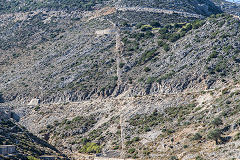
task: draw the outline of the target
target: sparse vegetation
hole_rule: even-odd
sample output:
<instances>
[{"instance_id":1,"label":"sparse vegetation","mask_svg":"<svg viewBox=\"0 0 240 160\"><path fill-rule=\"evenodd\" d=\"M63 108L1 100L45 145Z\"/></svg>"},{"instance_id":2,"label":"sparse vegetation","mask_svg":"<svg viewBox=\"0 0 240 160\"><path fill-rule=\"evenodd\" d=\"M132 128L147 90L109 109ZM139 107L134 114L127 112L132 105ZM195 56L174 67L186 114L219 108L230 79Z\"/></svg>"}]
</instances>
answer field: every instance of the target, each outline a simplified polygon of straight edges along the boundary
<instances>
[{"instance_id":1,"label":"sparse vegetation","mask_svg":"<svg viewBox=\"0 0 240 160\"><path fill-rule=\"evenodd\" d=\"M0 29L0 44L1 86L0 103L8 102L3 107L37 97L41 99L42 106L28 107L20 120L26 120L25 125L32 131L37 132L44 140L34 139L32 134L10 121L1 121L0 144L10 144L17 143L20 152L35 157L45 154L52 154L58 151L45 141L48 141L67 153L78 151L82 153L101 155L102 150L107 154L118 156L122 149L126 157L145 159L176 159L183 156L201 159L206 157L216 159L223 155L235 157L237 147L228 142L239 141L239 129L240 123L236 120L240 113L239 96L239 56L239 21L228 15L224 14L203 18L186 17L176 13L171 14L161 13L126 11L116 11L114 2L101 0L85 1L71 1L66 2L53 0L45 1L29 1L26 5L22 5L26 0L16 2L10 1L0 7L2 18ZM214 8L213 4L209 5L202 1L194 1L194 6L186 0L177 2L173 0L170 7L168 1L155 1L149 2L144 5L183 11L205 15L216 12L202 13ZM106 29L113 29L111 34L97 35L94 34ZM144 1L121 1L121 3L136 4L140 7ZM214 141L218 144L225 143L224 147L218 146L205 147L213 144L206 140ZM10 12L21 11L22 13L2 15ZM114 28L118 28L120 34L116 36ZM9 117L19 117L13 113L10 113ZM120 46L121 52L117 53L116 48ZM85 16L83 10L89 10ZM35 142L41 141L44 146ZM22 109L20 103L18 113ZM7 126L8 130L1 130Z\"/></svg>"}]
</instances>

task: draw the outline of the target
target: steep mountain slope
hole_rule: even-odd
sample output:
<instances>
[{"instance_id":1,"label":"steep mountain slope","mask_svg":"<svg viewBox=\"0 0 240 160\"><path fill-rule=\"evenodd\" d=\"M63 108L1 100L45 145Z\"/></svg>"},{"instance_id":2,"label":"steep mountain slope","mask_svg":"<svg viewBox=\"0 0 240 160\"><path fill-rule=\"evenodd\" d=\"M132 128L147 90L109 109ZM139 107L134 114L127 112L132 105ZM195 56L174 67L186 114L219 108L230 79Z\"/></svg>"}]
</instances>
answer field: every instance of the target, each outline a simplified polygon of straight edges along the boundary
<instances>
[{"instance_id":1,"label":"steep mountain slope","mask_svg":"<svg viewBox=\"0 0 240 160\"><path fill-rule=\"evenodd\" d=\"M223 13L203 20L185 24L168 25L155 32L146 32L142 35L140 29L122 33L124 48L121 67L123 71L121 75L121 84L128 82L130 88L115 98L98 99L74 103L60 103L41 105L37 108L21 107L15 110L16 113L27 112L22 118L21 123L34 133L45 138L59 149L67 154L75 156L81 153L100 153L108 157L125 157L159 159L198 159L202 158L209 159L238 158L239 136L239 108L238 104L239 94L239 36L238 30L240 24L239 20ZM146 46L145 50L140 48Z\"/></svg>"},{"instance_id":2,"label":"steep mountain slope","mask_svg":"<svg viewBox=\"0 0 240 160\"><path fill-rule=\"evenodd\" d=\"M26 13L13 9L9 9L10 12L18 11L17 13L1 14L0 36L1 38L0 48L1 81L1 91L6 102L12 101L25 103L33 97L39 97L42 102L75 101L98 97L116 96L132 87L136 88L136 92L133 95L145 94L146 87L138 83L138 79L144 78L140 76L136 77L132 76L137 79L129 83L126 78L131 73L140 71L138 66L144 66L148 63L140 65L136 63L136 56L140 56L152 48L153 49L157 42L145 47L139 48L139 50L133 51L137 55L126 56L128 51L124 51L123 54L117 55L115 50L116 44L116 38L115 33L96 36L95 32L104 29L114 28L113 22L118 27L122 28L120 40L127 36L124 31L129 30L132 35L139 32L145 33L137 28L136 23L140 23L149 24L156 21L162 26L173 23L183 23L190 22L197 19L192 13L205 15L208 13L198 12L197 9L201 10L200 4L206 5L210 8L214 8L209 1L195 2L186 2L182 5L176 0L174 3L166 2L159 1L159 7L163 7L162 10L151 10L147 9L142 11L136 10L120 10L108 7L102 8L102 12L94 11L86 11L84 12L77 7L72 10L59 10L61 7L47 9L50 6L40 5L36 8L26 9ZM28 3L24 1L19 2L9 1L6 5L5 11L12 6L31 6L36 3L45 3L45 1L32 1ZM192 6L190 10L182 8L174 12L168 10L165 6L171 4L175 6ZM209 14L221 12L217 7L214 11L209 11ZM147 37L141 44L148 43L151 37ZM164 70L160 70L156 77L167 72ZM132 5L131 2L121 1L125 5ZM56 1L50 1L47 5L55 4ZM33 10L42 7L46 9L41 10ZM67 5L64 1L58 4ZM73 5L79 1L70 2ZM133 62L127 62L129 58ZM159 34L155 34L156 39ZM158 28L159 24L154 27ZM125 65L122 63L130 63ZM179 91L179 88L174 89ZM157 49L156 52L161 51Z\"/></svg>"},{"instance_id":3,"label":"steep mountain slope","mask_svg":"<svg viewBox=\"0 0 240 160\"><path fill-rule=\"evenodd\" d=\"M223 11L228 13L231 14L239 16L240 14L239 15L240 8L240 4L238 3L233 3L233 1L231 2L232 1L218 0L213 0L213 2L223 10Z\"/></svg>"},{"instance_id":4,"label":"steep mountain slope","mask_svg":"<svg viewBox=\"0 0 240 160\"><path fill-rule=\"evenodd\" d=\"M199 159L203 158L210 159L233 158L239 156L237 151L239 140L239 108L238 104L240 48L239 33L240 22L238 18L227 14L219 14L205 17L222 11L208 0L194 1L184 0L160 1L80 1L15 1L11 0L1 4L0 41L0 102L7 106L12 106L13 111L20 117L20 123L30 131L54 146L60 151L72 157L77 157L81 154L92 154L101 153L101 156L112 157L128 157L144 159ZM26 106L33 97L40 99L40 105ZM6 133L12 134L10 128L5 127ZM15 126L14 122L8 123ZM38 156L37 152L32 154Z\"/></svg>"},{"instance_id":5,"label":"steep mountain slope","mask_svg":"<svg viewBox=\"0 0 240 160\"><path fill-rule=\"evenodd\" d=\"M49 135L49 142L63 149L67 153L71 152L72 154L85 153L101 153L108 157L118 157L120 156L147 159L169 159L172 157L176 157L180 159L186 159L203 158L208 159L237 158L239 153L238 151L239 143L239 108L238 104L239 98L239 86L230 85L225 88L200 92L171 95L165 95L145 96L128 99L108 99L101 101L87 101L73 104L49 105L41 106L37 112L30 111L30 116L25 117L23 122L33 131L38 132L41 136ZM209 135L216 129L220 129L221 133L218 139L219 143L216 145ZM46 121L48 125L45 129ZM90 144L95 146L93 149ZM38 128L33 126L41 126Z\"/></svg>"}]
</instances>

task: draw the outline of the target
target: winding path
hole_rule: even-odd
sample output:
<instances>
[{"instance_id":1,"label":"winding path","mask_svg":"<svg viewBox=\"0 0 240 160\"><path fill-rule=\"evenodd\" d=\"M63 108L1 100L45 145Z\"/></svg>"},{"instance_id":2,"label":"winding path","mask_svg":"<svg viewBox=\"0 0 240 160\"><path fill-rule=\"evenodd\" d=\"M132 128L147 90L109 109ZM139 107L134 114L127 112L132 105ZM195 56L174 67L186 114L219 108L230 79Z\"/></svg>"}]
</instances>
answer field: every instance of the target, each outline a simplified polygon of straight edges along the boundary
<instances>
[{"instance_id":1,"label":"winding path","mask_svg":"<svg viewBox=\"0 0 240 160\"><path fill-rule=\"evenodd\" d=\"M192 17L199 18L203 18L203 16L202 15L186 12L177 11L173 10L169 10L156 8L138 7L120 7L115 9L118 11L128 11L143 12L161 13L170 14L177 14L181 15L185 17Z\"/></svg>"}]
</instances>

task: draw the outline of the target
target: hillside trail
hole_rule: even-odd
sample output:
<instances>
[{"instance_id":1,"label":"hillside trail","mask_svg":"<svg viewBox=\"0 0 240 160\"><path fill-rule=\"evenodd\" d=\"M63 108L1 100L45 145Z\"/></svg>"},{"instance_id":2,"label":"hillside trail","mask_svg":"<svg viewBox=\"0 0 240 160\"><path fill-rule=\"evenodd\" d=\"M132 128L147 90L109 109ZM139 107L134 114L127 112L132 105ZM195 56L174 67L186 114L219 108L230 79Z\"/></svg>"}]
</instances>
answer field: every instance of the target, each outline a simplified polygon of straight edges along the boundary
<instances>
[{"instance_id":1,"label":"hillside trail","mask_svg":"<svg viewBox=\"0 0 240 160\"><path fill-rule=\"evenodd\" d=\"M141 7L119 7L115 9L118 11L128 11L143 12L161 13L168 14L178 14L185 17L203 18L203 16L201 15L187 12L183 12L174 10L161 9L157 8Z\"/></svg>"},{"instance_id":2,"label":"hillside trail","mask_svg":"<svg viewBox=\"0 0 240 160\"><path fill-rule=\"evenodd\" d=\"M118 5L117 2L115 7L106 7L102 9L98 10L95 11L92 16L87 19L87 21L94 20L92 19L98 18L100 17L109 15L118 12L116 11L121 11L125 12L128 11L143 12L160 13L172 15L173 14L177 14L185 17L200 18L204 18L204 16L197 14L187 12L172 10L162 9L158 8L142 7L125 7L120 5L121 2L118 2Z\"/></svg>"},{"instance_id":3,"label":"hillside trail","mask_svg":"<svg viewBox=\"0 0 240 160\"><path fill-rule=\"evenodd\" d=\"M117 72L118 82L118 86L120 86L122 82L121 76L122 74L120 66L121 60L120 56L122 52L122 48L121 41L120 32L119 28L117 28L116 39L116 58Z\"/></svg>"}]
</instances>

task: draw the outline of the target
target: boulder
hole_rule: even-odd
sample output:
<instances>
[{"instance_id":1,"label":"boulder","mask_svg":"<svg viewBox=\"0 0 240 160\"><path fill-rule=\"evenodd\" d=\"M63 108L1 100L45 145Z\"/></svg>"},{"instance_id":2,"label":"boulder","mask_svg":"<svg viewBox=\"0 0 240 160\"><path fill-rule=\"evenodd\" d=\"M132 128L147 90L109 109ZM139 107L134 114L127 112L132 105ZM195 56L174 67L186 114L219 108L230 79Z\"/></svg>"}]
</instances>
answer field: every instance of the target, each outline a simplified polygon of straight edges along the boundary
<instances>
[{"instance_id":1,"label":"boulder","mask_svg":"<svg viewBox=\"0 0 240 160\"><path fill-rule=\"evenodd\" d=\"M34 98L36 99L32 99L28 104L28 106L35 106L39 105L40 101L41 100Z\"/></svg>"}]
</instances>

